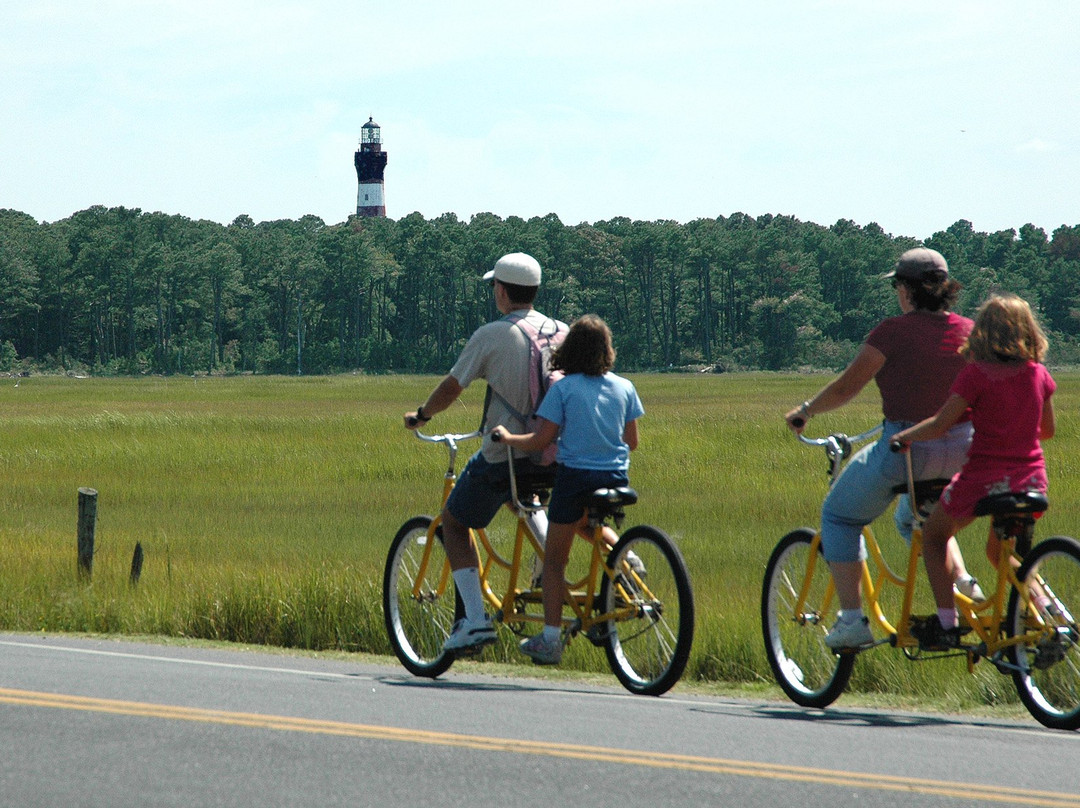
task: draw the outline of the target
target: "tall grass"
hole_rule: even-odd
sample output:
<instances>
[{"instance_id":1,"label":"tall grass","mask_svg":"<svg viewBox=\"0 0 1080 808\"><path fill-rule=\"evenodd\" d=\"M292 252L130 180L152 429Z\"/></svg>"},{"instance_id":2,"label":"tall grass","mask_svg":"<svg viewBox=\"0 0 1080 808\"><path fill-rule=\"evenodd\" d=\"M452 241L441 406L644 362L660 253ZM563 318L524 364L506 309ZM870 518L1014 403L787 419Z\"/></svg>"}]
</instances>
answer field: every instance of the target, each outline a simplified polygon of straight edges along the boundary
<instances>
[{"instance_id":1,"label":"tall grass","mask_svg":"<svg viewBox=\"0 0 1080 808\"><path fill-rule=\"evenodd\" d=\"M333 648L388 653L380 606L381 576L389 539L408 516L438 511L444 451L417 441L401 427L401 413L421 402L436 380L430 377L336 377L93 379L38 377L0 383L0 406L5 414L0 462L0 628L11 630L84 631L200 637L320 649ZM826 484L823 452L799 445L784 428L782 413L817 390L827 376L750 375L643 375L634 377L648 412L641 423L641 448L632 457L631 480L642 496L627 523L655 523L676 538L690 567L696 594L698 622L689 678L771 683L759 628L760 581L772 545L794 526L815 526ZM860 657L852 687L965 704L1013 700L1011 684L991 668L969 678L962 663L911 664L884 650ZM1052 507L1040 524L1040 535L1080 534L1077 404L1080 374L1058 374L1058 436L1047 444ZM76 576L76 490L84 485L99 490L97 544L91 583ZM860 432L880 419L877 393L869 389L847 408L812 421L811 433ZM471 431L480 419L482 384L430 424L433 430ZM982 551L982 523L960 535L972 571L991 578ZM574 644L565 665L603 670L603 655L583 641ZM876 527L896 566L903 564L903 544L886 518ZM145 549L140 585L128 586L128 570L136 541ZM519 660L508 640L495 653L508 660ZM921 605L932 611L928 589L920 582Z\"/></svg>"}]
</instances>

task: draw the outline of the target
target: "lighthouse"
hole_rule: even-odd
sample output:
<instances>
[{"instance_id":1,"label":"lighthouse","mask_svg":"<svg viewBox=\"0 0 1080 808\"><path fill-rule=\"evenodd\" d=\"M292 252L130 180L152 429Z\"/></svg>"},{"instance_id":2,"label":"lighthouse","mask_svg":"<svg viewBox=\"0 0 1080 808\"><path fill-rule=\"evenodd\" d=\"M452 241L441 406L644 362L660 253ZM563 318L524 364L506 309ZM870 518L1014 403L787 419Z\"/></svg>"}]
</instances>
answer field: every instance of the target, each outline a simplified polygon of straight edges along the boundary
<instances>
[{"instance_id":1,"label":"lighthouse","mask_svg":"<svg viewBox=\"0 0 1080 808\"><path fill-rule=\"evenodd\" d=\"M387 154L382 150L380 126L370 118L362 127L360 143L355 153L354 162L359 182L356 215L363 217L386 217L383 173L387 160Z\"/></svg>"}]
</instances>

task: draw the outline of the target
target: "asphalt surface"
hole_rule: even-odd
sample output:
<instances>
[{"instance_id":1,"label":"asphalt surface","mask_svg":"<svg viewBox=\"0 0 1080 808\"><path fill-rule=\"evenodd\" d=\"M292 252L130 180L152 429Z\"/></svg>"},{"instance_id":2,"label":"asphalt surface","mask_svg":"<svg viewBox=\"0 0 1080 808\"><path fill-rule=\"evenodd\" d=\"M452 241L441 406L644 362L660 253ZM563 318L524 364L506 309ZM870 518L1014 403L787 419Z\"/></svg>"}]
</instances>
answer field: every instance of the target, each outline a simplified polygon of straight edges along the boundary
<instances>
[{"instance_id":1,"label":"asphalt surface","mask_svg":"<svg viewBox=\"0 0 1080 808\"><path fill-rule=\"evenodd\" d=\"M1012 805L1080 808L1080 733L1050 731L1030 722L856 709L803 710L793 704L686 695L678 688L661 698L636 697L618 688L491 675L483 664L456 666L437 681L414 678L396 665L215 647L194 647L60 636L0 635L0 806L438 806L465 801L492 806L736 806L816 805L905 806Z\"/></svg>"}]
</instances>

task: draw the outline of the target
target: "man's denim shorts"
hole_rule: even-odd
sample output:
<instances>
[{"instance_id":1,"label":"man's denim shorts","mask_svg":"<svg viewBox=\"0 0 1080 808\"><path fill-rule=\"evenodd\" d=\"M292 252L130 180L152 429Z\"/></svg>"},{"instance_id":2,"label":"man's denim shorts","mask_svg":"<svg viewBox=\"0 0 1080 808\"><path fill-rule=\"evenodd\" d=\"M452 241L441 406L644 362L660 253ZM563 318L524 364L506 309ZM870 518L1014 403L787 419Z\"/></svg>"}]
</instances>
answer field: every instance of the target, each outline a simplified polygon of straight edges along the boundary
<instances>
[{"instance_id":1,"label":"man's denim shorts","mask_svg":"<svg viewBox=\"0 0 1080 808\"><path fill-rule=\"evenodd\" d=\"M464 525L473 529L486 527L501 507L510 500L511 495L507 462L491 464L478 451L471 457L459 476L445 506L452 516Z\"/></svg>"}]
</instances>

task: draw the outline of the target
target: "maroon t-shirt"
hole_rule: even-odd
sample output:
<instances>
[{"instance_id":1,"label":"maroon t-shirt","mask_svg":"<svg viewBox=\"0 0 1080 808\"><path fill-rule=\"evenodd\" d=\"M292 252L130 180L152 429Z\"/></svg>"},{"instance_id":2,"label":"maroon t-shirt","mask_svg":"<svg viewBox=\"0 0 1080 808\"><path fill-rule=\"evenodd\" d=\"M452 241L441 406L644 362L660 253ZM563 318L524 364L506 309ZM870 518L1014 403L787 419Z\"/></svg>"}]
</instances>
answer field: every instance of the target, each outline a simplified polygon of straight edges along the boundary
<instances>
[{"instance_id":1,"label":"maroon t-shirt","mask_svg":"<svg viewBox=\"0 0 1080 808\"><path fill-rule=\"evenodd\" d=\"M883 414L887 420L917 422L934 415L948 397L952 383L967 362L958 352L972 329L973 321L954 313L941 314L923 311L915 311L884 320L871 331L865 342L885 355L885 364L874 377L882 397Z\"/></svg>"}]
</instances>

